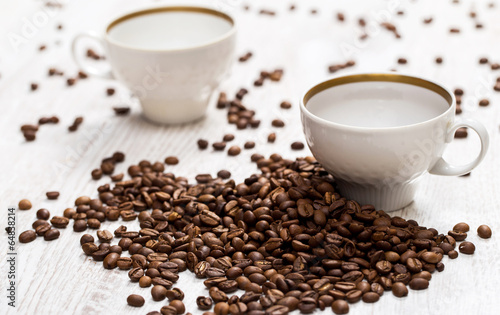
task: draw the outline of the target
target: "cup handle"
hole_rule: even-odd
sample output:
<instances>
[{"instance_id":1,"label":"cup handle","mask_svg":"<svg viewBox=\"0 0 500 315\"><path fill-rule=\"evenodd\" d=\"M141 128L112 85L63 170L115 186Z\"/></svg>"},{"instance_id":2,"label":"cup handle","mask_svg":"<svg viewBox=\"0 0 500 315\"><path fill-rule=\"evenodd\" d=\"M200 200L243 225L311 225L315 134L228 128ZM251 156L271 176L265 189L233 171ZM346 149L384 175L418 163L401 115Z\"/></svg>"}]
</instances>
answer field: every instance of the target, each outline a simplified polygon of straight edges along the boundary
<instances>
[{"instance_id":1,"label":"cup handle","mask_svg":"<svg viewBox=\"0 0 500 315\"><path fill-rule=\"evenodd\" d=\"M454 135L457 129L461 127L467 127L473 129L479 136L481 143L481 151L474 161L467 164L458 166L449 164L441 157L429 172L430 173L435 175L456 176L462 175L468 173L482 161L489 147L489 136L485 127L476 120L466 118L464 119L458 119L451 127L446 137L446 142L449 143L454 139Z\"/></svg>"},{"instance_id":2,"label":"cup handle","mask_svg":"<svg viewBox=\"0 0 500 315\"><path fill-rule=\"evenodd\" d=\"M78 43L81 39L86 38L90 38L96 41L101 45L104 46L104 42L102 37L92 32L86 32L77 35L73 40L72 45L72 52L73 58L79 67L85 72L98 77L110 79L113 79L113 74L112 76L111 70L100 70L94 67L86 65L81 59L81 56L78 54L77 49Z\"/></svg>"}]
</instances>

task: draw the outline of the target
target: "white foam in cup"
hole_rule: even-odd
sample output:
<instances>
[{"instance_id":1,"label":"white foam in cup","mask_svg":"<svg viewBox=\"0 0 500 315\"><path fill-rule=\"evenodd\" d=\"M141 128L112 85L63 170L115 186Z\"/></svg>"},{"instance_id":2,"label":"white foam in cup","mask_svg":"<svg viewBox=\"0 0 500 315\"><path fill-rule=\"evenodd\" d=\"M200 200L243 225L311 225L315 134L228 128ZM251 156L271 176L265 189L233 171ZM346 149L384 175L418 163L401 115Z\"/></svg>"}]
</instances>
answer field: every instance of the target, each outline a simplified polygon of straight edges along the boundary
<instances>
[{"instance_id":1,"label":"white foam in cup","mask_svg":"<svg viewBox=\"0 0 500 315\"><path fill-rule=\"evenodd\" d=\"M185 6L172 6L148 9L127 14L109 23L103 36L88 33L77 36L73 43L73 55L80 67L88 73L108 78L113 77L123 83L139 98L145 117L151 121L163 124L175 124L193 121L204 116L211 96L218 85L227 74L234 59L234 53L236 30L234 20L226 14L209 8ZM107 59L111 66L111 72L103 72L89 66L82 61L78 52L77 42L84 37L91 37L101 42L105 49Z\"/></svg>"}]
</instances>

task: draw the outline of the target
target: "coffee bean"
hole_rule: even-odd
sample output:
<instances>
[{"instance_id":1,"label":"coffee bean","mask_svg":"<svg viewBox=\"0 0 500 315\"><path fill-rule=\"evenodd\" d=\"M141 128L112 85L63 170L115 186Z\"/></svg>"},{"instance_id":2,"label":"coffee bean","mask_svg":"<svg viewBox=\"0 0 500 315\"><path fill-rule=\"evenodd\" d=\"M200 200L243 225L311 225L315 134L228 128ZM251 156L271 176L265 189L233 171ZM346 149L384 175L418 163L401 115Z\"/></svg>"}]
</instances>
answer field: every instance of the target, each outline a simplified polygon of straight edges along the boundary
<instances>
[{"instance_id":1,"label":"coffee bean","mask_svg":"<svg viewBox=\"0 0 500 315\"><path fill-rule=\"evenodd\" d=\"M474 244L470 242L466 241L463 241L459 246L459 251L464 254L470 255L474 254L475 248Z\"/></svg>"},{"instance_id":2,"label":"coffee bean","mask_svg":"<svg viewBox=\"0 0 500 315\"><path fill-rule=\"evenodd\" d=\"M231 146L228 150L228 155L231 156L235 156L240 154L241 152L241 148L238 146Z\"/></svg>"},{"instance_id":3,"label":"coffee bean","mask_svg":"<svg viewBox=\"0 0 500 315\"><path fill-rule=\"evenodd\" d=\"M469 231L470 228L468 224L461 222L463 223L458 223L453 227L453 231L456 232L464 233Z\"/></svg>"},{"instance_id":4,"label":"coffee bean","mask_svg":"<svg viewBox=\"0 0 500 315\"><path fill-rule=\"evenodd\" d=\"M185 307L184 303L180 300L174 300L170 302L169 306L174 307L177 313L178 314L184 314L185 312Z\"/></svg>"},{"instance_id":5,"label":"coffee bean","mask_svg":"<svg viewBox=\"0 0 500 315\"><path fill-rule=\"evenodd\" d=\"M51 241L56 239L59 238L60 234L59 230L55 229L51 229L46 232L45 232L43 236L45 241Z\"/></svg>"},{"instance_id":6,"label":"coffee bean","mask_svg":"<svg viewBox=\"0 0 500 315\"><path fill-rule=\"evenodd\" d=\"M488 99L482 99L479 101L479 105L482 106L488 106L490 103Z\"/></svg>"},{"instance_id":7,"label":"coffee bean","mask_svg":"<svg viewBox=\"0 0 500 315\"><path fill-rule=\"evenodd\" d=\"M245 141L244 148L247 149L251 149L255 147L255 142L253 141L247 141L246 143Z\"/></svg>"},{"instance_id":8,"label":"coffee bean","mask_svg":"<svg viewBox=\"0 0 500 315\"><path fill-rule=\"evenodd\" d=\"M36 214L37 218L43 220L48 220L50 217L50 213L47 209L43 208L42 208L38 210Z\"/></svg>"},{"instance_id":9,"label":"coffee bean","mask_svg":"<svg viewBox=\"0 0 500 315\"><path fill-rule=\"evenodd\" d=\"M448 256L450 259L454 259L458 257L458 252L454 250L452 250L448 252Z\"/></svg>"},{"instance_id":10,"label":"coffee bean","mask_svg":"<svg viewBox=\"0 0 500 315\"><path fill-rule=\"evenodd\" d=\"M72 86L76 83L76 79L74 78L68 78L66 81L66 82L68 86Z\"/></svg>"},{"instance_id":11,"label":"coffee bean","mask_svg":"<svg viewBox=\"0 0 500 315\"><path fill-rule=\"evenodd\" d=\"M216 304L214 307L214 313L217 315L225 315L229 314L229 304L225 302L218 302L220 303L216 303Z\"/></svg>"},{"instance_id":12,"label":"coffee bean","mask_svg":"<svg viewBox=\"0 0 500 315\"><path fill-rule=\"evenodd\" d=\"M457 129L455 133L455 138L466 138L468 135L467 127L461 127Z\"/></svg>"},{"instance_id":13,"label":"coffee bean","mask_svg":"<svg viewBox=\"0 0 500 315\"><path fill-rule=\"evenodd\" d=\"M399 297L403 297L408 295L408 290L405 284L401 282L395 282L392 287L392 292L394 296Z\"/></svg>"},{"instance_id":14,"label":"coffee bean","mask_svg":"<svg viewBox=\"0 0 500 315\"><path fill-rule=\"evenodd\" d=\"M115 89L113 88L107 88L106 90L106 94L107 96L111 96L115 94Z\"/></svg>"},{"instance_id":15,"label":"coffee bean","mask_svg":"<svg viewBox=\"0 0 500 315\"><path fill-rule=\"evenodd\" d=\"M27 243L31 242L36 239L37 235L35 231L31 230L29 230L22 232L19 236L19 242L22 243Z\"/></svg>"},{"instance_id":16,"label":"coffee bean","mask_svg":"<svg viewBox=\"0 0 500 315\"><path fill-rule=\"evenodd\" d=\"M160 285L155 285L151 290L151 294L154 301L161 301L165 299L167 295L167 291L168 291L164 286Z\"/></svg>"},{"instance_id":17,"label":"coffee bean","mask_svg":"<svg viewBox=\"0 0 500 315\"><path fill-rule=\"evenodd\" d=\"M196 300L197 305L200 310L207 310L211 309L212 305L213 305L212 301L209 297L199 296Z\"/></svg>"},{"instance_id":18,"label":"coffee bean","mask_svg":"<svg viewBox=\"0 0 500 315\"><path fill-rule=\"evenodd\" d=\"M449 32L452 33L460 33L460 29L456 28L450 28Z\"/></svg>"},{"instance_id":19,"label":"coffee bean","mask_svg":"<svg viewBox=\"0 0 500 315\"><path fill-rule=\"evenodd\" d=\"M485 225L480 225L477 230L477 232L480 238L487 239L491 237L492 236L492 232L489 226Z\"/></svg>"},{"instance_id":20,"label":"coffee bean","mask_svg":"<svg viewBox=\"0 0 500 315\"><path fill-rule=\"evenodd\" d=\"M420 290L427 289L429 285L429 281L427 279L421 278L413 278L409 283L409 287L413 290Z\"/></svg>"},{"instance_id":21,"label":"coffee bean","mask_svg":"<svg viewBox=\"0 0 500 315\"><path fill-rule=\"evenodd\" d=\"M109 243L113 238L113 234L107 230L98 230L97 232L97 236L101 242L104 242Z\"/></svg>"},{"instance_id":22,"label":"coffee bean","mask_svg":"<svg viewBox=\"0 0 500 315\"><path fill-rule=\"evenodd\" d=\"M113 111L115 112L115 115L120 116L128 115L130 112L130 107L124 106L120 106L122 107L113 107Z\"/></svg>"},{"instance_id":23,"label":"coffee bean","mask_svg":"<svg viewBox=\"0 0 500 315\"><path fill-rule=\"evenodd\" d=\"M69 219L65 217L55 216L50 220L50 221L53 226L57 228L66 228L66 227L69 223Z\"/></svg>"},{"instance_id":24,"label":"coffee bean","mask_svg":"<svg viewBox=\"0 0 500 315\"><path fill-rule=\"evenodd\" d=\"M304 149L304 144L302 142L296 141L298 142L293 142L291 145L292 150L300 150Z\"/></svg>"},{"instance_id":25,"label":"coffee bean","mask_svg":"<svg viewBox=\"0 0 500 315\"><path fill-rule=\"evenodd\" d=\"M99 249L97 245L92 242L88 242L83 244L82 245L82 249L85 254L89 256L93 254L93 253L98 251Z\"/></svg>"},{"instance_id":26,"label":"coffee bean","mask_svg":"<svg viewBox=\"0 0 500 315\"><path fill-rule=\"evenodd\" d=\"M347 302L343 300L336 300L331 304L332 310L335 314L347 314L349 311L349 306ZM378 299L378 294L377 296L377 301ZM364 300L364 296L363 294L363 298Z\"/></svg>"},{"instance_id":27,"label":"coffee bean","mask_svg":"<svg viewBox=\"0 0 500 315\"><path fill-rule=\"evenodd\" d=\"M100 167L102 171L103 174L109 175L113 173L115 168L115 167L114 163L110 162L103 162Z\"/></svg>"},{"instance_id":28,"label":"coffee bean","mask_svg":"<svg viewBox=\"0 0 500 315\"><path fill-rule=\"evenodd\" d=\"M78 219L80 220L75 220L73 226L73 230L76 232L82 232L86 230L87 228L87 222L84 220Z\"/></svg>"},{"instance_id":29,"label":"coffee bean","mask_svg":"<svg viewBox=\"0 0 500 315\"><path fill-rule=\"evenodd\" d=\"M406 64L407 63L407 59L403 58L400 58L397 60L398 64Z\"/></svg>"},{"instance_id":30,"label":"coffee bean","mask_svg":"<svg viewBox=\"0 0 500 315\"><path fill-rule=\"evenodd\" d=\"M293 106L292 105L291 103L287 101L284 101L280 103L280 107L284 109L289 109Z\"/></svg>"},{"instance_id":31,"label":"coffee bean","mask_svg":"<svg viewBox=\"0 0 500 315\"><path fill-rule=\"evenodd\" d=\"M461 232L449 231L448 234L449 235L453 237L456 241L462 241L466 239L467 235L467 233L463 232Z\"/></svg>"},{"instance_id":32,"label":"coffee bean","mask_svg":"<svg viewBox=\"0 0 500 315\"><path fill-rule=\"evenodd\" d=\"M178 288L174 288L172 289L167 291L166 295L169 300L171 301L178 300L182 301L184 298L184 292Z\"/></svg>"},{"instance_id":33,"label":"coffee bean","mask_svg":"<svg viewBox=\"0 0 500 315\"><path fill-rule=\"evenodd\" d=\"M31 83L30 87L32 92L33 91L34 91L38 89L38 84L36 83Z\"/></svg>"},{"instance_id":34,"label":"coffee bean","mask_svg":"<svg viewBox=\"0 0 500 315\"><path fill-rule=\"evenodd\" d=\"M441 57L437 57L435 60L435 61L437 64L441 64L443 62L443 58Z\"/></svg>"},{"instance_id":35,"label":"coffee bean","mask_svg":"<svg viewBox=\"0 0 500 315\"><path fill-rule=\"evenodd\" d=\"M94 241L94 237L92 235L88 234L84 234L80 239L80 245L82 245L86 243L93 243Z\"/></svg>"},{"instance_id":36,"label":"coffee bean","mask_svg":"<svg viewBox=\"0 0 500 315\"><path fill-rule=\"evenodd\" d=\"M19 206L19 210L27 210L31 209L32 205L30 201L26 199L21 199L23 200L19 201L18 208Z\"/></svg>"},{"instance_id":37,"label":"coffee bean","mask_svg":"<svg viewBox=\"0 0 500 315\"><path fill-rule=\"evenodd\" d=\"M483 57L479 59L479 64L487 64L489 62L488 59L488 58Z\"/></svg>"},{"instance_id":38,"label":"coffee bean","mask_svg":"<svg viewBox=\"0 0 500 315\"><path fill-rule=\"evenodd\" d=\"M284 127L285 125L285 124L282 120L278 119L274 119L272 122L272 126L277 127Z\"/></svg>"},{"instance_id":39,"label":"coffee bean","mask_svg":"<svg viewBox=\"0 0 500 315\"><path fill-rule=\"evenodd\" d=\"M144 305L145 301L143 297L139 295L135 294L130 294L127 299L127 303L131 306L136 307L141 307Z\"/></svg>"},{"instance_id":40,"label":"coffee bean","mask_svg":"<svg viewBox=\"0 0 500 315\"><path fill-rule=\"evenodd\" d=\"M55 191L50 191L52 192L47 192L46 195L49 200L54 200L58 198L59 196L59 192Z\"/></svg>"},{"instance_id":41,"label":"coffee bean","mask_svg":"<svg viewBox=\"0 0 500 315\"><path fill-rule=\"evenodd\" d=\"M252 57L252 52L247 52L247 53L240 57L239 57L238 61L239 59L239 62L245 62Z\"/></svg>"},{"instance_id":42,"label":"coffee bean","mask_svg":"<svg viewBox=\"0 0 500 315\"><path fill-rule=\"evenodd\" d=\"M378 294L374 292L367 292L363 294L362 298L363 302L368 303L374 303L378 301L380 297L379 294Z\"/></svg>"},{"instance_id":43,"label":"coffee bean","mask_svg":"<svg viewBox=\"0 0 500 315\"><path fill-rule=\"evenodd\" d=\"M215 151L221 151L225 149L226 145L226 143L224 142L215 142L212 144L212 148L213 147Z\"/></svg>"},{"instance_id":44,"label":"coffee bean","mask_svg":"<svg viewBox=\"0 0 500 315\"><path fill-rule=\"evenodd\" d=\"M276 133L270 133L268 136L268 142L270 143L274 143L276 139Z\"/></svg>"},{"instance_id":45,"label":"coffee bean","mask_svg":"<svg viewBox=\"0 0 500 315\"><path fill-rule=\"evenodd\" d=\"M113 269L117 267L117 262L120 257L120 255L116 253L112 252L111 252L104 258L103 263L103 267L106 269Z\"/></svg>"},{"instance_id":46,"label":"coffee bean","mask_svg":"<svg viewBox=\"0 0 500 315\"><path fill-rule=\"evenodd\" d=\"M175 165L179 163L179 161L177 157L173 156L170 156L165 159L165 164L170 165Z\"/></svg>"},{"instance_id":47,"label":"coffee bean","mask_svg":"<svg viewBox=\"0 0 500 315\"><path fill-rule=\"evenodd\" d=\"M91 175L94 180L98 180L102 178L103 173L101 169L94 169L91 173Z\"/></svg>"},{"instance_id":48,"label":"coffee bean","mask_svg":"<svg viewBox=\"0 0 500 315\"><path fill-rule=\"evenodd\" d=\"M233 134L227 134L223 136L223 141L225 142L229 142L233 140L235 139L233 138L235 138Z\"/></svg>"}]
</instances>

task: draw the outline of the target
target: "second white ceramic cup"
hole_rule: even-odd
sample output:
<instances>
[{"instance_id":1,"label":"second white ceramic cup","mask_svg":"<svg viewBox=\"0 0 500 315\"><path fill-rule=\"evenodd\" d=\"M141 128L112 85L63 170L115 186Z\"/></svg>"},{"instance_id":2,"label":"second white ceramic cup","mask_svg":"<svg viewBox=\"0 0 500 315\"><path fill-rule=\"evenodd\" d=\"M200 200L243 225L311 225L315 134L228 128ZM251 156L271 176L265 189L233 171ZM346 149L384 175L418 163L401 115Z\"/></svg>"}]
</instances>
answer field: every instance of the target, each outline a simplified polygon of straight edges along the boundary
<instances>
[{"instance_id":1,"label":"second white ceramic cup","mask_svg":"<svg viewBox=\"0 0 500 315\"><path fill-rule=\"evenodd\" d=\"M73 57L83 71L100 77L115 78L123 83L139 98L145 117L154 122L164 124L175 124L193 121L204 116L211 95L230 69L234 56L236 28L234 20L226 14L209 8L185 6L170 6L137 11L123 16L109 23L103 35L85 33L77 36L73 42ZM111 67L111 71L102 71L90 66L82 60L82 52L78 45L81 39L89 37L100 42L104 48L107 60Z\"/></svg>"},{"instance_id":2,"label":"second white ceramic cup","mask_svg":"<svg viewBox=\"0 0 500 315\"><path fill-rule=\"evenodd\" d=\"M469 172L481 162L489 146L489 136L483 125L471 119L454 118L456 105L454 95L447 89L436 83L416 77L390 73L372 73L339 77L317 84L306 92L300 101L302 123L307 142L314 156L323 167L334 176L341 193L345 196L362 204L372 204L378 209L389 211L401 209L412 202L417 186L418 179L427 172L437 175L461 175ZM361 95L371 98L374 104L387 101L401 106L410 101L429 106L444 104L444 109L440 114L420 122L407 124L396 121L397 126L387 127L372 127L354 126L328 120L312 111L322 112L339 102L347 101ZM449 165L442 157L446 144L452 141L456 130L461 127L470 128L478 134L481 142L481 151L474 161L462 166ZM350 118L363 117L363 113L352 112ZM377 114L384 116L395 114L388 110ZM377 120L375 116L362 119Z\"/></svg>"}]
</instances>

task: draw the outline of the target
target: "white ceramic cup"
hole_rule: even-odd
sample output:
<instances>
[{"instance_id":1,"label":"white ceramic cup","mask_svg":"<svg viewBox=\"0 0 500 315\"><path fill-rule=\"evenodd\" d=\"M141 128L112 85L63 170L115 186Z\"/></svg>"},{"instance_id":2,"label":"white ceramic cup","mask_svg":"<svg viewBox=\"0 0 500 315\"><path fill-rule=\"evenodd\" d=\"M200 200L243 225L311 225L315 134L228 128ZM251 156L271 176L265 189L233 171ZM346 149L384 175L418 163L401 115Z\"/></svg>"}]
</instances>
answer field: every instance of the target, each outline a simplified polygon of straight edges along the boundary
<instances>
[{"instance_id":1,"label":"white ceramic cup","mask_svg":"<svg viewBox=\"0 0 500 315\"><path fill-rule=\"evenodd\" d=\"M456 101L453 93L440 85L421 78L392 73L372 73L351 75L334 78L320 83L308 90L300 100L301 116L304 131L308 145L318 162L333 175L340 191L344 196L364 204L372 204L378 209L389 211L401 209L412 202L419 178L427 172L437 175L461 175L469 172L481 162L487 151L489 144L488 133L483 125L471 119L455 118ZM442 157L446 144L452 141L456 130L461 127L472 128L479 136L481 143L481 150L476 159L468 164L460 166L450 165ZM337 108L338 104L349 104L343 111ZM375 107L366 106L366 101ZM383 110L377 109L379 104Z\"/></svg>"},{"instance_id":2,"label":"white ceramic cup","mask_svg":"<svg viewBox=\"0 0 500 315\"><path fill-rule=\"evenodd\" d=\"M193 121L204 116L211 95L231 67L234 55L236 29L234 20L226 14L209 8L185 6L168 6L148 9L134 12L123 16L109 23L103 35L88 33L81 34L74 38L72 48L74 59L83 71L100 77L115 78L122 82L139 98L145 117L154 122L164 124L175 124ZM110 65L111 71L103 71L91 66L82 60L82 49L78 44L81 39L89 37L99 41L105 49L106 58Z\"/></svg>"}]
</instances>

